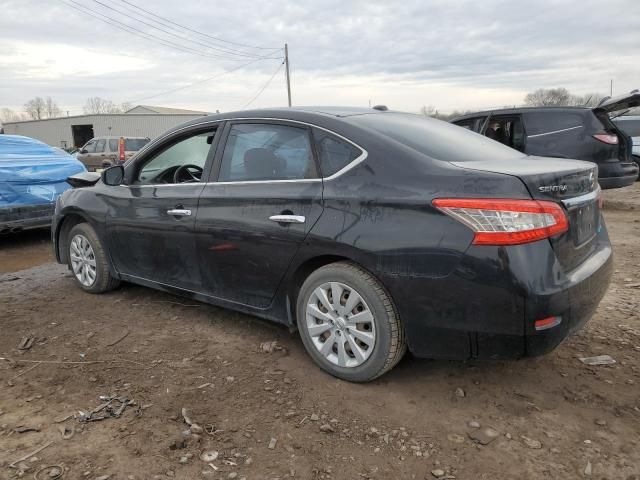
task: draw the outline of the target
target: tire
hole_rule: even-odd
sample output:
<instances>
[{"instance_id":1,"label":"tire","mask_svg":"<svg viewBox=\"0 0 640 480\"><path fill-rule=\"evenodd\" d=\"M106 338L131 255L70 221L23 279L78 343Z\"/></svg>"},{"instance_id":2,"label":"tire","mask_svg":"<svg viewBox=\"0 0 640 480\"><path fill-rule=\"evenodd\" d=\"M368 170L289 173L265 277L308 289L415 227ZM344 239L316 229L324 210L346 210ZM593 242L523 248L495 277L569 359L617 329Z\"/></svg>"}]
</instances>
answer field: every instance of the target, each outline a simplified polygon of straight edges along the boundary
<instances>
[{"instance_id":1,"label":"tire","mask_svg":"<svg viewBox=\"0 0 640 480\"><path fill-rule=\"evenodd\" d=\"M334 376L352 382L368 382L386 373L398 363L406 351L405 331L390 297L380 282L366 270L350 262L337 262L320 268L310 274L303 284L298 296L296 308L298 327L302 341L308 353L320 368ZM334 296L340 298L338 306L333 302Z\"/></svg>"},{"instance_id":2,"label":"tire","mask_svg":"<svg viewBox=\"0 0 640 480\"><path fill-rule=\"evenodd\" d=\"M83 290L90 293L103 293L117 288L121 282L110 274L108 261L104 248L92 226L87 223L80 223L71 229L67 238L68 258L68 264L77 285Z\"/></svg>"}]
</instances>

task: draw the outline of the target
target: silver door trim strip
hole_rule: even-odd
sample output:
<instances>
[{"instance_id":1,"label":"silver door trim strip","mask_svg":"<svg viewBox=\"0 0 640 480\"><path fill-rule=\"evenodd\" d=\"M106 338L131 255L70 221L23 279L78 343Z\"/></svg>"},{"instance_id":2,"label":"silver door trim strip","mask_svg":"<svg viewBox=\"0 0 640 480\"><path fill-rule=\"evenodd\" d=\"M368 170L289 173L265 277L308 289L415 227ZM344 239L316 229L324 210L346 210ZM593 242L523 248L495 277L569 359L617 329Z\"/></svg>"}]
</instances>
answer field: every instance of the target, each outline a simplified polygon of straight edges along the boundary
<instances>
[{"instance_id":1,"label":"silver door trim strip","mask_svg":"<svg viewBox=\"0 0 640 480\"><path fill-rule=\"evenodd\" d=\"M228 121L277 121L286 122L313 127L331 134L345 141L359 149L362 153L343 168L329 176L315 179L299 179L265 180L230 181L214 182L207 182L203 185L214 185L219 184L223 185L240 184L260 184L283 183L291 183L296 182L301 183L327 181L334 180L364 161L368 156L367 150L345 137L331 130L311 123L295 120L272 117L248 117L244 118L229 118L212 120L189 125L176 130L159 137L145 146L148 150L166 138L185 130L201 126L214 125L221 122ZM185 185L183 182L182 184L160 184L138 185L130 185L130 187L155 187Z\"/></svg>"},{"instance_id":2,"label":"silver door trim strip","mask_svg":"<svg viewBox=\"0 0 640 480\"><path fill-rule=\"evenodd\" d=\"M576 127L572 127L553 131L537 134L532 135L528 135L527 138L534 138L553 134L560 133L577 129L582 128L584 127L582 126L574 126Z\"/></svg>"}]
</instances>

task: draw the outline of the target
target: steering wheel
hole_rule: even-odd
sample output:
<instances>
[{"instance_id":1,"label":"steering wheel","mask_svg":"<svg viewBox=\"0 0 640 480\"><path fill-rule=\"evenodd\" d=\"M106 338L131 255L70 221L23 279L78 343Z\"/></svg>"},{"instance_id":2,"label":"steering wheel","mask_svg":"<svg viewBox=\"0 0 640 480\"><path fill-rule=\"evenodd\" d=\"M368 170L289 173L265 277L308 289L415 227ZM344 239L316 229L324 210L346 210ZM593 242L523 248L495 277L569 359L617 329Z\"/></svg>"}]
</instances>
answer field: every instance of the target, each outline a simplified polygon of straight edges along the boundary
<instances>
[{"instance_id":1,"label":"steering wheel","mask_svg":"<svg viewBox=\"0 0 640 480\"><path fill-rule=\"evenodd\" d=\"M191 164L186 164L178 167L175 171L173 175L173 183L183 183L200 182L203 169L197 165Z\"/></svg>"}]
</instances>

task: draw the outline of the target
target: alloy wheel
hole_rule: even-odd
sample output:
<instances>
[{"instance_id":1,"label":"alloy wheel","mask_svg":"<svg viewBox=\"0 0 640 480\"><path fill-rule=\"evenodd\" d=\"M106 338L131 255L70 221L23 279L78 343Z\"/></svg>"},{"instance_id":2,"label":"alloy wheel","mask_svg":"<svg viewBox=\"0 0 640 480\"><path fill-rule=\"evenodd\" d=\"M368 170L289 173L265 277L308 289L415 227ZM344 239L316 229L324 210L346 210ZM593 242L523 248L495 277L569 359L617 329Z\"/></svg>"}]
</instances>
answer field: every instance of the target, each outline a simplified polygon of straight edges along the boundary
<instances>
[{"instance_id":1,"label":"alloy wheel","mask_svg":"<svg viewBox=\"0 0 640 480\"><path fill-rule=\"evenodd\" d=\"M94 250L86 237L77 233L72 239L70 243L70 256L72 269L76 277L81 284L87 287L91 287L94 283L96 279L96 260Z\"/></svg>"},{"instance_id":2,"label":"alloy wheel","mask_svg":"<svg viewBox=\"0 0 640 480\"><path fill-rule=\"evenodd\" d=\"M317 287L311 294L306 306L306 324L308 332L314 345L323 357L333 364L343 367L352 368L362 365L372 353L376 342L376 333L374 317L369 307L360 294L350 286L337 282L327 282Z\"/></svg>"}]
</instances>

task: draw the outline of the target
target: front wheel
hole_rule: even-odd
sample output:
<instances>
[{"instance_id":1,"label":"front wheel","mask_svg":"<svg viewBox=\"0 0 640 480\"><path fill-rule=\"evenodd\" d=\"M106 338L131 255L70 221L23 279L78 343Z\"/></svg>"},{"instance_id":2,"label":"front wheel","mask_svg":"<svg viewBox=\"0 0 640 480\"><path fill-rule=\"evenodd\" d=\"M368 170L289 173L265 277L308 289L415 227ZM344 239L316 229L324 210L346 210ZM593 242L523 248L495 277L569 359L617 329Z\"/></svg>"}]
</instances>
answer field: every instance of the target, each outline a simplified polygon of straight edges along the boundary
<instances>
[{"instance_id":1,"label":"front wheel","mask_svg":"<svg viewBox=\"0 0 640 480\"><path fill-rule=\"evenodd\" d=\"M307 352L322 369L335 376L352 382L367 382L385 373L397 364L406 351L404 330L390 297L378 280L365 270L350 262L339 262L322 267L311 274L304 283L298 296L297 307L298 328Z\"/></svg>"},{"instance_id":2,"label":"front wheel","mask_svg":"<svg viewBox=\"0 0 640 480\"><path fill-rule=\"evenodd\" d=\"M73 273L76 283L84 290L91 293L102 293L116 288L119 284L119 280L113 277L110 272L105 251L94 229L87 223L81 223L72 228L68 237L68 252L69 266Z\"/></svg>"}]
</instances>

